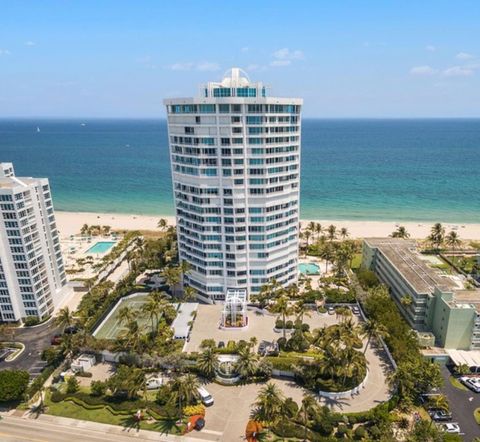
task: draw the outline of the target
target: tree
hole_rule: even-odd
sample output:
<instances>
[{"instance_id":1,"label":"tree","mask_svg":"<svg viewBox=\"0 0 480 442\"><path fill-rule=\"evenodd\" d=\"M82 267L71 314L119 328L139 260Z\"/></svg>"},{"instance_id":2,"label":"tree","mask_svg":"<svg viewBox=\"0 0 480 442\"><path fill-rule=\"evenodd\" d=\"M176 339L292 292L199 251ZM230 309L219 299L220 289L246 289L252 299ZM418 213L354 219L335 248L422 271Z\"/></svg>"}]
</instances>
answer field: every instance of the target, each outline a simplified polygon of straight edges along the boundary
<instances>
[{"instance_id":1,"label":"tree","mask_svg":"<svg viewBox=\"0 0 480 442\"><path fill-rule=\"evenodd\" d=\"M294 311L297 316L297 318L302 324L303 322L304 316L308 316L309 317L311 316L310 309L307 305L307 303L304 298L302 298L295 302Z\"/></svg>"},{"instance_id":2,"label":"tree","mask_svg":"<svg viewBox=\"0 0 480 442\"><path fill-rule=\"evenodd\" d=\"M455 367L455 373L458 375L466 375L471 374L471 372L470 368L467 364L463 363L464 364L459 364L459 365Z\"/></svg>"},{"instance_id":3,"label":"tree","mask_svg":"<svg viewBox=\"0 0 480 442\"><path fill-rule=\"evenodd\" d=\"M365 344L364 353L365 354L370 343L372 337L380 338L378 337L384 338L388 336L388 332L385 326L373 318L369 318L362 324L361 328L363 336L367 336L367 343Z\"/></svg>"},{"instance_id":4,"label":"tree","mask_svg":"<svg viewBox=\"0 0 480 442\"><path fill-rule=\"evenodd\" d=\"M433 408L445 411L449 411L450 408L449 403L447 397L443 394L437 394L439 395L430 396L428 402L431 404L432 408Z\"/></svg>"},{"instance_id":5,"label":"tree","mask_svg":"<svg viewBox=\"0 0 480 442\"><path fill-rule=\"evenodd\" d=\"M24 394L27 389L29 381L29 372L22 370L0 370L0 402L14 401L22 399Z\"/></svg>"},{"instance_id":6,"label":"tree","mask_svg":"<svg viewBox=\"0 0 480 442\"><path fill-rule=\"evenodd\" d=\"M161 302L157 298L153 296L149 296L147 302L143 304L141 308L142 312L146 314L151 322L151 329L152 337L156 335L158 327L159 316L162 310L162 306Z\"/></svg>"},{"instance_id":7,"label":"tree","mask_svg":"<svg viewBox=\"0 0 480 442\"><path fill-rule=\"evenodd\" d=\"M317 241L319 237L322 234L323 230L323 228L321 224L320 223L316 223L315 226L315 232L317 235Z\"/></svg>"},{"instance_id":8,"label":"tree","mask_svg":"<svg viewBox=\"0 0 480 442\"><path fill-rule=\"evenodd\" d=\"M140 389L144 386L145 380L145 376L143 370L125 365L119 365L116 372L107 381L108 387L114 396L126 395L129 400L135 397Z\"/></svg>"},{"instance_id":9,"label":"tree","mask_svg":"<svg viewBox=\"0 0 480 442\"><path fill-rule=\"evenodd\" d=\"M307 441L307 436L309 417L310 415L315 413L318 407L316 399L309 393L305 393L302 399L302 403L300 411L301 421L302 419L302 424L304 428L304 441Z\"/></svg>"},{"instance_id":10,"label":"tree","mask_svg":"<svg viewBox=\"0 0 480 442\"><path fill-rule=\"evenodd\" d=\"M462 242L459 237L458 233L454 231L450 231L448 235L447 235L445 239L445 243L452 249L453 253L455 253L455 251L460 245L461 247Z\"/></svg>"},{"instance_id":11,"label":"tree","mask_svg":"<svg viewBox=\"0 0 480 442\"><path fill-rule=\"evenodd\" d=\"M163 231L168 227L168 221L166 219L162 218L158 221L157 226L158 228Z\"/></svg>"},{"instance_id":12,"label":"tree","mask_svg":"<svg viewBox=\"0 0 480 442\"><path fill-rule=\"evenodd\" d=\"M429 240L432 245L438 251L444 242L445 238L445 229L442 225L441 223L436 223L431 229L431 233L427 239Z\"/></svg>"},{"instance_id":13,"label":"tree","mask_svg":"<svg viewBox=\"0 0 480 442\"><path fill-rule=\"evenodd\" d=\"M106 392L107 387L106 383L100 380L93 380L91 383L90 387L91 395L94 396L103 396Z\"/></svg>"},{"instance_id":14,"label":"tree","mask_svg":"<svg viewBox=\"0 0 480 442\"><path fill-rule=\"evenodd\" d=\"M280 314L282 317L284 326L283 329L283 338L286 338L286 334L285 325L286 317L291 315L294 311L292 307L290 306L289 299L286 295L282 294L282 295L275 299L275 302L272 307L272 312Z\"/></svg>"},{"instance_id":15,"label":"tree","mask_svg":"<svg viewBox=\"0 0 480 442\"><path fill-rule=\"evenodd\" d=\"M67 386L66 391L68 394L72 394L76 393L79 389L79 383L76 377L74 376L70 376L67 380Z\"/></svg>"},{"instance_id":16,"label":"tree","mask_svg":"<svg viewBox=\"0 0 480 442\"><path fill-rule=\"evenodd\" d=\"M267 383L260 391L254 404L256 408L254 414L255 419L273 424L282 418L283 399L283 395L280 389L274 383Z\"/></svg>"},{"instance_id":17,"label":"tree","mask_svg":"<svg viewBox=\"0 0 480 442\"><path fill-rule=\"evenodd\" d=\"M327 229L327 232L328 238L331 242L332 241L337 238L337 230L335 225L329 225Z\"/></svg>"},{"instance_id":18,"label":"tree","mask_svg":"<svg viewBox=\"0 0 480 442\"><path fill-rule=\"evenodd\" d=\"M69 307L65 307L61 309L60 309L56 318L55 321L57 325L64 329L70 326L74 323L74 318L73 314L70 310Z\"/></svg>"},{"instance_id":19,"label":"tree","mask_svg":"<svg viewBox=\"0 0 480 442\"><path fill-rule=\"evenodd\" d=\"M238 358L234 365L235 365L235 370L242 378L247 379L255 375L258 369L259 359L257 354L251 351L250 347L246 347L238 352Z\"/></svg>"},{"instance_id":20,"label":"tree","mask_svg":"<svg viewBox=\"0 0 480 442\"><path fill-rule=\"evenodd\" d=\"M347 228L343 227L342 229L341 227L340 234L341 237L344 241L349 235L349 233Z\"/></svg>"},{"instance_id":21,"label":"tree","mask_svg":"<svg viewBox=\"0 0 480 442\"><path fill-rule=\"evenodd\" d=\"M306 241L306 248L308 252L309 243L309 240L312 235L312 232L309 230L305 230L303 234Z\"/></svg>"},{"instance_id":22,"label":"tree","mask_svg":"<svg viewBox=\"0 0 480 442\"><path fill-rule=\"evenodd\" d=\"M184 293L183 300L186 301L194 301L196 298L197 294L197 290L193 287L189 286L185 286L183 292Z\"/></svg>"},{"instance_id":23,"label":"tree","mask_svg":"<svg viewBox=\"0 0 480 442\"><path fill-rule=\"evenodd\" d=\"M392 238L399 238L406 239L410 237L410 235L404 226L399 226L391 235Z\"/></svg>"},{"instance_id":24,"label":"tree","mask_svg":"<svg viewBox=\"0 0 480 442\"><path fill-rule=\"evenodd\" d=\"M175 296L175 287L181 280L181 273L179 268L177 267L167 267L163 270L162 275L165 279L166 283L170 288L172 291L172 295Z\"/></svg>"},{"instance_id":25,"label":"tree","mask_svg":"<svg viewBox=\"0 0 480 442\"><path fill-rule=\"evenodd\" d=\"M132 308L128 306L123 306L125 307L120 308L118 314L118 319L121 324L129 323L130 322L134 320L136 315Z\"/></svg>"},{"instance_id":26,"label":"tree","mask_svg":"<svg viewBox=\"0 0 480 442\"><path fill-rule=\"evenodd\" d=\"M169 383L170 391L170 401L178 408L180 417L183 417L183 407L193 404L199 400L198 385L199 387L197 376L188 373L187 375L177 376Z\"/></svg>"},{"instance_id":27,"label":"tree","mask_svg":"<svg viewBox=\"0 0 480 442\"><path fill-rule=\"evenodd\" d=\"M218 361L218 356L215 352L213 348L210 347L205 349L203 353L200 354L197 360L197 366L200 371L202 375L209 379L213 379L218 369L219 359Z\"/></svg>"}]
</instances>

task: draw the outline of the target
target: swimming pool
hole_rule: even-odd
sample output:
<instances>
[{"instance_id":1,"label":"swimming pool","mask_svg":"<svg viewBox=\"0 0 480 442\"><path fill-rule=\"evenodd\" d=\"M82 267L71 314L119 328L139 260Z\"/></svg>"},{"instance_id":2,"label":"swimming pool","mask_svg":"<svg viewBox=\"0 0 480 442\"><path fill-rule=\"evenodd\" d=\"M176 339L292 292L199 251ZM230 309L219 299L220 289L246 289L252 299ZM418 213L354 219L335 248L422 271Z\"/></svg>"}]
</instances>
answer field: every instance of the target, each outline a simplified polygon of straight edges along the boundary
<instances>
[{"instance_id":1,"label":"swimming pool","mask_svg":"<svg viewBox=\"0 0 480 442\"><path fill-rule=\"evenodd\" d=\"M299 271L304 275L316 275L320 274L320 268L317 264L313 263L300 263L299 266Z\"/></svg>"},{"instance_id":2,"label":"swimming pool","mask_svg":"<svg viewBox=\"0 0 480 442\"><path fill-rule=\"evenodd\" d=\"M109 249L113 247L116 243L115 241L99 241L91 247L84 253L87 253L98 254L107 252Z\"/></svg>"}]
</instances>

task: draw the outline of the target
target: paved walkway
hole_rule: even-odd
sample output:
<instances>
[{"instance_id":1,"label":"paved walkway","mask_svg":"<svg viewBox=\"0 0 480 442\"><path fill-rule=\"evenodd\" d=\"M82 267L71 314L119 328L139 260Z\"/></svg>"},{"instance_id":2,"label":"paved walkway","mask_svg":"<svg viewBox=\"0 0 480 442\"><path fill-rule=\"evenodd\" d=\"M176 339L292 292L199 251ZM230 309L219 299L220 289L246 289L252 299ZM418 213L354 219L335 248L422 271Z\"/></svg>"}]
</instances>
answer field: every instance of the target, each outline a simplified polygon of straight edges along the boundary
<instances>
[{"instance_id":1,"label":"paved walkway","mask_svg":"<svg viewBox=\"0 0 480 442\"><path fill-rule=\"evenodd\" d=\"M176 436L162 435L157 432L142 430L127 430L122 427L118 426L46 415L41 415L36 419L7 416L0 420L0 441L5 442L110 442L131 442L132 440L170 442L187 442L210 441L215 439L202 438L202 434L198 433L195 438L188 436Z\"/></svg>"}]
</instances>

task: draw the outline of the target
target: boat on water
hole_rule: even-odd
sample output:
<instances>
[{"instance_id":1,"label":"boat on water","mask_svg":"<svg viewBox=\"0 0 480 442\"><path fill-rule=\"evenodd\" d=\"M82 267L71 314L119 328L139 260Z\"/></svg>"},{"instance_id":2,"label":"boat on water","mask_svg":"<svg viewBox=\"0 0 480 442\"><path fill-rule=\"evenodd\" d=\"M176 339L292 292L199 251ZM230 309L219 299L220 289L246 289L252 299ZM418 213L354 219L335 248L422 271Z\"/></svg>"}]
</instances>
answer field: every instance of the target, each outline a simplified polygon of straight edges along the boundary
<instances>
[{"instance_id":1,"label":"boat on water","mask_svg":"<svg viewBox=\"0 0 480 442\"><path fill-rule=\"evenodd\" d=\"M39 133L40 132L40 128L37 126L36 132Z\"/></svg>"},{"instance_id":2,"label":"boat on water","mask_svg":"<svg viewBox=\"0 0 480 442\"><path fill-rule=\"evenodd\" d=\"M84 127L85 125L86 127L86 123L81 123L80 125Z\"/></svg>"}]
</instances>

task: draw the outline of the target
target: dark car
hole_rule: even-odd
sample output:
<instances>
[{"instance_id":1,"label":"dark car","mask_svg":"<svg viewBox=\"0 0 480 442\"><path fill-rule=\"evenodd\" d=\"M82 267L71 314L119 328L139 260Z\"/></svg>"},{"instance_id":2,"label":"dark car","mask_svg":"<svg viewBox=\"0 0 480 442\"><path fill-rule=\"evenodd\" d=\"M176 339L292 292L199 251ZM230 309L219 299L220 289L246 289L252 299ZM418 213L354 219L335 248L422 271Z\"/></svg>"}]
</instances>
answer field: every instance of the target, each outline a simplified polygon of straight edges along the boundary
<instances>
[{"instance_id":1,"label":"dark car","mask_svg":"<svg viewBox=\"0 0 480 442\"><path fill-rule=\"evenodd\" d=\"M452 419L452 414L444 410L432 410L430 413L431 418L435 421L448 421Z\"/></svg>"},{"instance_id":2,"label":"dark car","mask_svg":"<svg viewBox=\"0 0 480 442\"><path fill-rule=\"evenodd\" d=\"M65 334L76 334L78 331L78 327L73 325L65 328L64 333Z\"/></svg>"},{"instance_id":3,"label":"dark car","mask_svg":"<svg viewBox=\"0 0 480 442\"><path fill-rule=\"evenodd\" d=\"M218 347L219 349L221 348L225 348L225 343L223 341L219 341L218 343Z\"/></svg>"},{"instance_id":4,"label":"dark car","mask_svg":"<svg viewBox=\"0 0 480 442\"><path fill-rule=\"evenodd\" d=\"M205 420L202 418L200 418L196 421L194 429L195 428L198 431L202 430L204 428L205 424Z\"/></svg>"},{"instance_id":5,"label":"dark car","mask_svg":"<svg viewBox=\"0 0 480 442\"><path fill-rule=\"evenodd\" d=\"M51 345L60 345L62 341L62 336L59 334L55 334L51 339Z\"/></svg>"},{"instance_id":6,"label":"dark car","mask_svg":"<svg viewBox=\"0 0 480 442\"><path fill-rule=\"evenodd\" d=\"M264 356L266 352L266 344L265 342L261 342L258 347L258 349L257 351L259 355Z\"/></svg>"}]
</instances>

